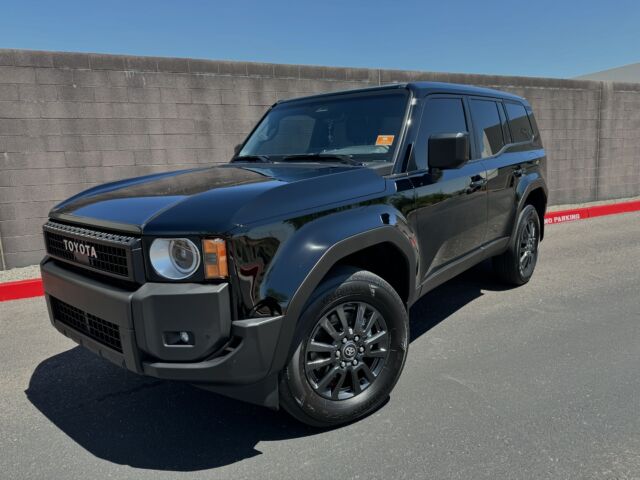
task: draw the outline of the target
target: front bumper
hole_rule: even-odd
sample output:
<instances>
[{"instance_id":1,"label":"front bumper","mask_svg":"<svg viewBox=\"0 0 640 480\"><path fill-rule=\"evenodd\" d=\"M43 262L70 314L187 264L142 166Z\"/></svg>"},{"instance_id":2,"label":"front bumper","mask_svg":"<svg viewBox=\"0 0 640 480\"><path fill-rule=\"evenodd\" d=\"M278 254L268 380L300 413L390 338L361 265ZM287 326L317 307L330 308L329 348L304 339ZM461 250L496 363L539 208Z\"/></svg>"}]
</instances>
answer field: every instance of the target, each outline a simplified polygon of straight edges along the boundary
<instances>
[{"instance_id":1,"label":"front bumper","mask_svg":"<svg viewBox=\"0 0 640 480\"><path fill-rule=\"evenodd\" d=\"M51 321L55 328L79 344L114 363L137 373L164 379L187 381L230 396L273 407L277 405L277 390L275 376L269 375L282 323L282 316L232 321L228 284L208 285L181 283L147 283L134 290L128 290L75 272L46 257L41 266L42 278ZM195 340L192 345L166 345L166 332L189 331ZM105 329L113 336L117 332L119 343L104 340ZM73 316L73 322L67 318L70 311ZM64 305L64 312L60 313L60 305Z\"/></svg>"}]
</instances>

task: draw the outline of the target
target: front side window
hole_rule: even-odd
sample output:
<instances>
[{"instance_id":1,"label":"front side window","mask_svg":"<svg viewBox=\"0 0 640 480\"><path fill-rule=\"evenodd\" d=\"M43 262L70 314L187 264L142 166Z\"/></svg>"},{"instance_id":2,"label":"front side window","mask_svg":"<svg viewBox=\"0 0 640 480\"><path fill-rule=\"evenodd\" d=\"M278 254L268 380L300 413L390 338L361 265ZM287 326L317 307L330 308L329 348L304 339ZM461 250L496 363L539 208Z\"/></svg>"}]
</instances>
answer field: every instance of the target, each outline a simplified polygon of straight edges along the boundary
<instances>
[{"instance_id":1,"label":"front side window","mask_svg":"<svg viewBox=\"0 0 640 480\"><path fill-rule=\"evenodd\" d=\"M343 95L307 99L279 104L270 111L247 140L238 157L262 156L274 161L287 160L287 157L320 155L329 159L331 155L346 156L360 162L391 162L400 139L401 130L406 111L409 95L406 90L372 92L367 94Z\"/></svg>"},{"instance_id":2,"label":"front side window","mask_svg":"<svg viewBox=\"0 0 640 480\"><path fill-rule=\"evenodd\" d=\"M462 99L456 98L435 98L429 100L426 105L420 128L426 133L427 138L434 134L443 133L450 133L467 132L467 126Z\"/></svg>"},{"instance_id":3,"label":"front side window","mask_svg":"<svg viewBox=\"0 0 640 480\"><path fill-rule=\"evenodd\" d=\"M470 99L470 106L476 143L479 146L481 158L489 157L496 154L505 145L501 122L496 101L486 100Z\"/></svg>"},{"instance_id":4,"label":"front side window","mask_svg":"<svg viewBox=\"0 0 640 480\"><path fill-rule=\"evenodd\" d=\"M531 141L533 134L533 130L524 106L520 104L516 104L507 102L505 105L509 119L509 124L514 143L529 141Z\"/></svg>"},{"instance_id":5,"label":"front side window","mask_svg":"<svg viewBox=\"0 0 640 480\"><path fill-rule=\"evenodd\" d=\"M418 141L418 149L417 162L422 163L427 154L426 146L430 137L435 134L467 132L468 130L463 102L462 98L429 98L425 105L420 125L420 141ZM424 165L420 164L418 168L424 168ZM420 149L425 148L424 154Z\"/></svg>"}]
</instances>

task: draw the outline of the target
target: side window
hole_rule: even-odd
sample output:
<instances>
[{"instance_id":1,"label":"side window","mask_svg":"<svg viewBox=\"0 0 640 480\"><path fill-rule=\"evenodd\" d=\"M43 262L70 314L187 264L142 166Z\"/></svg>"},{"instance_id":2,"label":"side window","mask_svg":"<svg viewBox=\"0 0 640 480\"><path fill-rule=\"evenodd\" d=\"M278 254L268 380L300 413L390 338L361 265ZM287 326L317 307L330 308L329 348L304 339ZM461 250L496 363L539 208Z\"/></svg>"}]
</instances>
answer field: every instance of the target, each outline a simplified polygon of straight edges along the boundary
<instances>
[{"instance_id":1,"label":"side window","mask_svg":"<svg viewBox=\"0 0 640 480\"><path fill-rule=\"evenodd\" d=\"M505 143L506 144L512 143L511 137L504 108L502 102L497 103L501 123L502 127L503 135Z\"/></svg>"},{"instance_id":2,"label":"side window","mask_svg":"<svg viewBox=\"0 0 640 480\"><path fill-rule=\"evenodd\" d=\"M505 144L503 136L502 127L497 105L496 101L486 100L470 99L470 106L476 140L476 142L480 149L481 158L489 157L496 154Z\"/></svg>"},{"instance_id":3,"label":"side window","mask_svg":"<svg viewBox=\"0 0 640 480\"><path fill-rule=\"evenodd\" d=\"M534 115L532 109L529 107L527 107L527 113L533 130L534 138L534 145L537 147L542 147L542 146L539 129Z\"/></svg>"},{"instance_id":4,"label":"side window","mask_svg":"<svg viewBox=\"0 0 640 480\"><path fill-rule=\"evenodd\" d=\"M509 125L514 144L515 143L531 141L533 134L533 130L525 109L524 105L506 102L505 105L509 119Z\"/></svg>"},{"instance_id":5,"label":"side window","mask_svg":"<svg viewBox=\"0 0 640 480\"><path fill-rule=\"evenodd\" d=\"M466 120L463 102L461 98L429 98L424 109L420 126L419 143L419 148L417 148L417 158L419 167L425 167L424 162L426 155L428 140L432 134L447 133L467 132L468 128Z\"/></svg>"}]
</instances>

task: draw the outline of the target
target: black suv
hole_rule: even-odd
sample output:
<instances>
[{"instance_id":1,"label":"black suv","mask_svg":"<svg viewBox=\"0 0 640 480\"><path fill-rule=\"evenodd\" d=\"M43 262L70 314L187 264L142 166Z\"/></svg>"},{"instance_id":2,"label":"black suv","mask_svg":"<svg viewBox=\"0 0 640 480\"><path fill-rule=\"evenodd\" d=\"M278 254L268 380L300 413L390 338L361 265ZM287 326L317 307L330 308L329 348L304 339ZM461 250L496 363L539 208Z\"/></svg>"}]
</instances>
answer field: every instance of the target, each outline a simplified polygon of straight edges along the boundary
<instances>
[{"instance_id":1,"label":"black suv","mask_svg":"<svg viewBox=\"0 0 640 480\"><path fill-rule=\"evenodd\" d=\"M403 370L409 342L408 309L421 295L486 258L493 258L498 276L514 285L526 284L535 269L546 204L545 154L530 106L523 98L497 91L442 83L408 83L281 101L270 108L228 164L136 178L94 187L54 207L44 228L47 253L41 267L51 321L57 330L103 357L134 372L164 379L182 380L222 394L274 408L281 406L302 422L323 427L348 422L372 412L385 401Z\"/></svg>"}]
</instances>

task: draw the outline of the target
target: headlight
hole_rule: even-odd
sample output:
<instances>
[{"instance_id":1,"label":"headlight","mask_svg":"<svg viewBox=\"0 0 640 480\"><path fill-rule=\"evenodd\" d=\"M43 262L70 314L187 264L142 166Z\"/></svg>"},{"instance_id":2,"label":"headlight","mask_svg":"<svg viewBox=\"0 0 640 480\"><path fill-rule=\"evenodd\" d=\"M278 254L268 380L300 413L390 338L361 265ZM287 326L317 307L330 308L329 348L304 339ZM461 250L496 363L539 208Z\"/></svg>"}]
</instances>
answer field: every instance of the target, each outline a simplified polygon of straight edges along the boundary
<instances>
[{"instance_id":1,"label":"headlight","mask_svg":"<svg viewBox=\"0 0 640 480\"><path fill-rule=\"evenodd\" d=\"M152 242L149 252L150 262L157 274L168 279L175 280L179 280L184 279L192 275L198 268L200 264L200 254L198 249L194 243L188 239L181 238L179 239L157 239Z\"/></svg>"}]
</instances>

